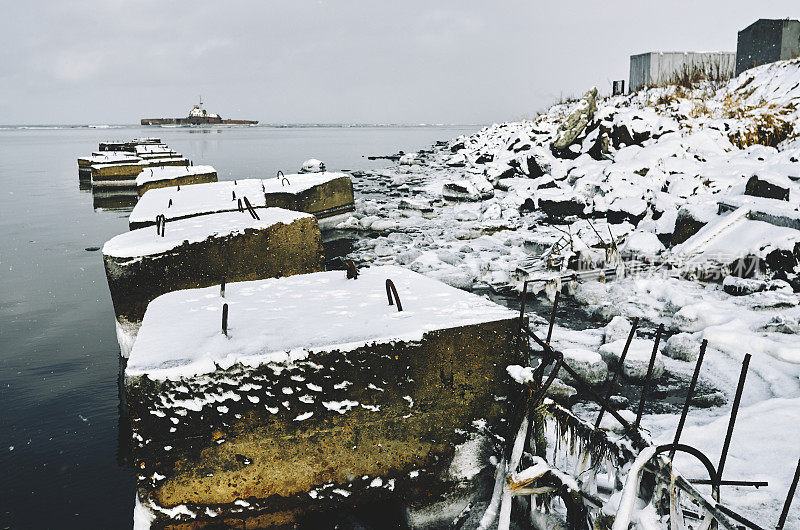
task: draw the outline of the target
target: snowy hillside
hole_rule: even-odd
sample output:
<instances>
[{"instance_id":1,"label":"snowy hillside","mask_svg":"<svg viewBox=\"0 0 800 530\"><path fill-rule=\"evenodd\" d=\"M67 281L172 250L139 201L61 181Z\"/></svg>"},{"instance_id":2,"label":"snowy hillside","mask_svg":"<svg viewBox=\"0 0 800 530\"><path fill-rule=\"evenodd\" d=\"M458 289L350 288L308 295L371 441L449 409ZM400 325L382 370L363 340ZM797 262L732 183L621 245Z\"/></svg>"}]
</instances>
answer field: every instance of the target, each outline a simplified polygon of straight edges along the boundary
<instances>
[{"instance_id":1,"label":"snowy hillside","mask_svg":"<svg viewBox=\"0 0 800 530\"><path fill-rule=\"evenodd\" d=\"M795 441L800 435L800 266L800 59L757 67L716 88L707 83L646 89L631 95L597 99L595 89L578 101L556 105L533 120L492 125L470 136L457 138L427 151L404 155L394 168L360 175L356 213L340 227L374 234L360 241L352 255L363 263L400 264L463 289L490 289L501 294L520 290L523 279L538 278L548 295L565 288L587 313L607 323L615 317L640 317L647 327L664 323L670 339L662 343L665 374L684 383L691 375L700 341L710 343L700 380L722 394L719 403L691 412L685 438L714 458L718 458L742 359L747 352L753 356L726 473L731 479L760 478L770 482L765 489L726 487L722 497L761 524L774 527L800 454ZM603 343L619 337L585 326L555 327L554 342L558 348L600 351ZM674 412L651 414L642 421L657 442L670 442L677 422ZM613 269L619 274L615 282L573 281L576 271ZM693 461L677 457L677 466L687 476L702 476L702 469ZM594 416L593 406L577 404L576 411ZM800 503L796 503L788 520L800 521Z\"/></svg>"}]
</instances>

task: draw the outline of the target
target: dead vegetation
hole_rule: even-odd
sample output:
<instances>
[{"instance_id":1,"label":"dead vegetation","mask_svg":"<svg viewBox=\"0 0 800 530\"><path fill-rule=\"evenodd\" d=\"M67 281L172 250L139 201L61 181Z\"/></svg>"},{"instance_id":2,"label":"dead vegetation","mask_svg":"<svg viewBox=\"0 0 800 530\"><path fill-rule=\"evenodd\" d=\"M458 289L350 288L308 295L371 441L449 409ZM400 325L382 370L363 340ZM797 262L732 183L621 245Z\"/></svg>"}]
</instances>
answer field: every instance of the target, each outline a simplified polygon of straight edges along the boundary
<instances>
[{"instance_id":1,"label":"dead vegetation","mask_svg":"<svg viewBox=\"0 0 800 530\"><path fill-rule=\"evenodd\" d=\"M741 149L754 145L762 145L772 147L776 147L794 133L794 126L792 122L783 118L780 111L753 113L749 116L742 128L728 136L732 144Z\"/></svg>"}]
</instances>

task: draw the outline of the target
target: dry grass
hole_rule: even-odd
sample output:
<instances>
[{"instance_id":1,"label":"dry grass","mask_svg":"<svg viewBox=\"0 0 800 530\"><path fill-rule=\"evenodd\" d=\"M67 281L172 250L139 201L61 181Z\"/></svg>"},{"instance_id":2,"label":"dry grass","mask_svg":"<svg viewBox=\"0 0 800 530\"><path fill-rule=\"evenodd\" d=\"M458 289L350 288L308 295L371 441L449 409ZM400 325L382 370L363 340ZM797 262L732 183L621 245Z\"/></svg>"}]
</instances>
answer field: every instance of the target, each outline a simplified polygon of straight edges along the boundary
<instances>
[{"instance_id":1,"label":"dry grass","mask_svg":"<svg viewBox=\"0 0 800 530\"><path fill-rule=\"evenodd\" d=\"M751 114L749 121L744 127L729 136L730 141L738 148L743 149L752 145L761 145L775 147L788 138L794 133L794 127L793 122L783 118L779 112L763 112Z\"/></svg>"}]
</instances>

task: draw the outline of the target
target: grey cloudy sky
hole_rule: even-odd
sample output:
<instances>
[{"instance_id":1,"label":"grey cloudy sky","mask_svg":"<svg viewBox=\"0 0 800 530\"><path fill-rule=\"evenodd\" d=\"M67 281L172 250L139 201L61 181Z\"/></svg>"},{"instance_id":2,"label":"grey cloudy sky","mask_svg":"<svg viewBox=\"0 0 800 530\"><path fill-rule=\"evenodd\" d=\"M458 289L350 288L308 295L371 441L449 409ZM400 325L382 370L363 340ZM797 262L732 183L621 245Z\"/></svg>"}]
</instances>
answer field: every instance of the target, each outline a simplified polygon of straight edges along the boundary
<instances>
[{"instance_id":1,"label":"grey cloudy sky","mask_svg":"<svg viewBox=\"0 0 800 530\"><path fill-rule=\"evenodd\" d=\"M184 116L201 93L208 109L225 117L257 119L267 123L485 123L531 116L561 95L580 94L593 84L606 91L611 80L628 78L628 56L650 50L735 50L737 31L759 18L799 18L800 4L797 0L653 1L584 0L577 1L348 1L186 1L182 0L22 1L0 0L0 123L136 123L141 117Z\"/></svg>"}]
</instances>

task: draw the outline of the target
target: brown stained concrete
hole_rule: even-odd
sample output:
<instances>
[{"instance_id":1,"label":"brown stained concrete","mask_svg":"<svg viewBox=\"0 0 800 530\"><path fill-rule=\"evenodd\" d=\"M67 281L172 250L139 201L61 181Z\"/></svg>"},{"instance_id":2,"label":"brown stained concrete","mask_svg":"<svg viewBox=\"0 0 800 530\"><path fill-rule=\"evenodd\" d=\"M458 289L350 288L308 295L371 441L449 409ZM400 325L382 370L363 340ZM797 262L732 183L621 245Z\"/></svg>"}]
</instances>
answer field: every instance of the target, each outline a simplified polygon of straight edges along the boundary
<instances>
[{"instance_id":1,"label":"brown stained concrete","mask_svg":"<svg viewBox=\"0 0 800 530\"><path fill-rule=\"evenodd\" d=\"M124 162L108 164L97 164L90 166L91 175L93 181L127 180L135 180L143 169L154 167L169 166L186 166L190 163L186 158L157 158L159 159L145 160L138 162Z\"/></svg>"},{"instance_id":2,"label":"brown stained concrete","mask_svg":"<svg viewBox=\"0 0 800 530\"><path fill-rule=\"evenodd\" d=\"M354 197L352 181L349 177L344 176L310 188L299 193L266 192L266 207L277 207L314 214L319 219L354 210Z\"/></svg>"},{"instance_id":3,"label":"brown stained concrete","mask_svg":"<svg viewBox=\"0 0 800 530\"><path fill-rule=\"evenodd\" d=\"M210 238L198 243L186 242L166 253L133 258L104 257L106 274L117 319L132 323L141 323L148 303L159 295L176 290L211 286L219 283L224 277L227 282L245 281L323 271L324 263L321 236L316 219L304 216L290 224L276 223L265 229L247 229L243 233Z\"/></svg>"},{"instance_id":4,"label":"brown stained concrete","mask_svg":"<svg viewBox=\"0 0 800 530\"><path fill-rule=\"evenodd\" d=\"M151 189L161 188L204 183L217 182L217 176L216 172L207 172L209 173L194 174L168 179L154 181L150 181L138 186L138 195L141 197L146 192Z\"/></svg>"},{"instance_id":5,"label":"brown stained concrete","mask_svg":"<svg viewBox=\"0 0 800 530\"><path fill-rule=\"evenodd\" d=\"M133 453L140 476L139 495L164 507L185 504L201 515L209 505L222 513L213 519L200 515L193 528L211 525L237 512L236 518L267 518L242 527L255 528L293 523L311 513L386 495L400 496L407 502L424 500L443 490L442 479L458 444L462 443L476 419L486 419L490 428L497 428L510 402L506 365L524 362L526 353L517 350L517 318L428 332L421 341L369 345L346 352L335 350L310 354L309 358L274 374L269 365L253 368L237 367L178 382L153 382L144 377L126 379L127 396L136 436ZM235 392L248 382L261 387L238 393L242 399L211 403L199 411L177 411L167 403L189 397L182 394L188 386L190 396L202 399L206 393ZM359 405L342 414L326 408L323 402L357 401ZM366 487L375 476L396 480L394 491ZM324 488L331 483L352 493L346 498ZM240 514L241 507L231 504L239 498L252 504ZM153 528L172 527L166 518L155 523ZM298 415L313 411L311 418L296 422ZM411 479L408 472L422 470L421 476ZM167 478L156 482L151 479L155 472ZM322 387L319 392L308 390L308 383ZM310 394L314 404L298 399ZM314 489L319 492L315 500L307 494ZM381 407L377 412L360 405ZM292 395L281 390L294 387ZM279 409L274 415L266 407ZM229 409L221 413L220 404ZM351 383L342 389L343 380Z\"/></svg>"}]
</instances>

